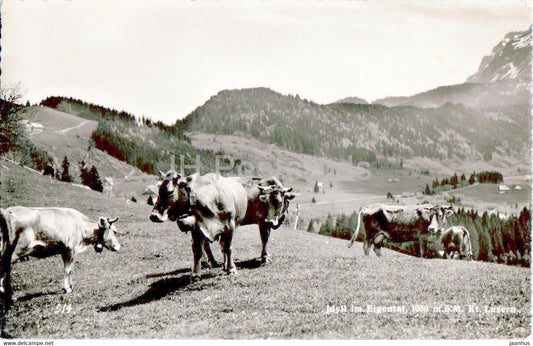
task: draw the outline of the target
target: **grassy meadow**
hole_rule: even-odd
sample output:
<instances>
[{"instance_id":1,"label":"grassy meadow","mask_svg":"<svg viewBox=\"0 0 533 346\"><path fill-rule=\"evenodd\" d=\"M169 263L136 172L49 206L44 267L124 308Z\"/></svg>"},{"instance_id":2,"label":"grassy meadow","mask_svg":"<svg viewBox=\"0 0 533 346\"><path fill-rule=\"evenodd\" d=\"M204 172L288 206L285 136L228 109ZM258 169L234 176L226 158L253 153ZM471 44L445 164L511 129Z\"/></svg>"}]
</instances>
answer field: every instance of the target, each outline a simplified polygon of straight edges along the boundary
<instances>
[{"instance_id":1,"label":"grassy meadow","mask_svg":"<svg viewBox=\"0 0 533 346\"><path fill-rule=\"evenodd\" d=\"M6 332L13 337L24 338L274 338L405 339L421 338L436 339L526 338L530 333L530 306L531 286L529 269L489 263L419 259L383 249L384 257L364 256L360 242L348 250L346 241L290 229L283 227L272 232L270 246L273 263L259 267L257 260L261 249L258 227L249 226L237 228L233 250L239 272L234 276L221 275L221 268L205 270L201 281L190 282L190 269L192 258L190 235L180 232L173 223L155 224L149 221L150 206L86 190L38 175L0 159L2 208L16 205L73 207L93 218L100 216L119 217L117 224L122 250L116 254L106 251L97 255L91 248L77 258L72 277L75 291L68 296L61 293L63 270L60 256L17 263L13 267L13 281L17 301L7 315ZM400 312L372 310L372 307L403 308ZM213 243L214 256L222 260L218 245Z\"/></svg>"}]
</instances>

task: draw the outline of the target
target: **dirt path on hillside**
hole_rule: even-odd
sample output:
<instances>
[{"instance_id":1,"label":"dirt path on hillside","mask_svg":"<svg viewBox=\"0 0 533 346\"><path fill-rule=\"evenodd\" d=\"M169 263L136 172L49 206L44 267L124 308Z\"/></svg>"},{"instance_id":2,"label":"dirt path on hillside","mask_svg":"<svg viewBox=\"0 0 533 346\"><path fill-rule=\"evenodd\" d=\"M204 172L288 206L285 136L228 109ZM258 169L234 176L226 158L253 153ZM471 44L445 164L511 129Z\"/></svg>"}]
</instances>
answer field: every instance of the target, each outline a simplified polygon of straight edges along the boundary
<instances>
[{"instance_id":1,"label":"dirt path on hillside","mask_svg":"<svg viewBox=\"0 0 533 346\"><path fill-rule=\"evenodd\" d=\"M88 121L83 121L83 122L73 127L67 128L59 131L57 132L62 134L71 131L71 130L79 128L84 125L91 122L91 121L86 120Z\"/></svg>"}]
</instances>

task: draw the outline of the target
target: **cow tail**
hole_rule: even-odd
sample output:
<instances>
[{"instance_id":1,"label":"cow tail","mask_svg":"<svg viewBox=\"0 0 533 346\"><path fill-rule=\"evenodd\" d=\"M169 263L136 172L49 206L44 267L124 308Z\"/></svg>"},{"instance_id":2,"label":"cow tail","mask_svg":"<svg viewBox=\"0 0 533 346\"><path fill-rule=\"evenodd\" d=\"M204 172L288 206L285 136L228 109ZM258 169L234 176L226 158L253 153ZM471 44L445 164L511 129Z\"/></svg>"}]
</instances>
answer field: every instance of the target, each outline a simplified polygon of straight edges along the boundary
<instances>
[{"instance_id":1,"label":"cow tail","mask_svg":"<svg viewBox=\"0 0 533 346\"><path fill-rule=\"evenodd\" d=\"M363 209L360 209L358 216L358 220L357 227L352 236L350 243L348 244L348 248L350 248L356 240L358 236L359 231L361 224L361 216Z\"/></svg>"},{"instance_id":2,"label":"cow tail","mask_svg":"<svg viewBox=\"0 0 533 346\"><path fill-rule=\"evenodd\" d=\"M10 305L11 297L10 276L10 272L11 258L9 254L8 248L9 244L9 230L6 218L4 212L0 207L0 228L1 232L0 234L1 238L0 259L0 296L2 296L3 308L6 309ZM3 314L1 314L0 323L3 329Z\"/></svg>"},{"instance_id":3,"label":"cow tail","mask_svg":"<svg viewBox=\"0 0 533 346\"><path fill-rule=\"evenodd\" d=\"M467 239L467 243L469 247L468 249L468 253L467 255L469 256L469 260L472 260L473 258L472 249L472 245L470 235L468 230L466 228L465 230L465 234Z\"/></svg>"},{"instance_id":4,"label":"cow tail","mask_svg":"<svg viewBox=\"0 0 533 346\"><path fill-rule=\"evenodd\" d=\"M7 248L9 241L9 231L8 227L7 222L4 215L4 211L0 208L0 231L1 231L0 235L1 239L0 238L1 244L0 251L0 255L4 254Z\"/></svg>"}]
</instances>

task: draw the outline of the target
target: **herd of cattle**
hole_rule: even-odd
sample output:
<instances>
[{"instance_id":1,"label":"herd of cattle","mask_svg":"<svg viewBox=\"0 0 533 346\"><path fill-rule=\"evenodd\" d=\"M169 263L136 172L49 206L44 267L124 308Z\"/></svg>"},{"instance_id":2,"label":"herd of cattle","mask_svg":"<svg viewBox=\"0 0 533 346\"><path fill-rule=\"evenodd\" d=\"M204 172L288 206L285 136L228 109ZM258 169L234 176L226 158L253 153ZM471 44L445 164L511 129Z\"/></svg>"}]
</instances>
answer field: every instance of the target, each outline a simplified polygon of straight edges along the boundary
<instances>
[{"instance_id":1,"label":"herd of cattle","mask_svg":"<svg viewBox=\"0 0 533 346\"><path fill-rule=\"evenodd\" d=\"M236 273L236 268L232 256L232 242L236 227L240 225L258 224L262 243L261 262L266 263L271 261L267 246L271 230L281 226L288 212L289 202L298 195L275 178L266 179L237 177L225 177L212 173L201 176L197 174L182 177L172 170L167 173L160 172L162 179L157 200L149 217L151 221L159 223L169 220L176 223L182 232L191 232L193 257L192 279L198 279L201 272L201 259L205 255L210 266L218 266L210 248L210 242L219 241L224 257L223 270L229 274ZM71 274L74 257L92 245L96 252L102 252L104 247L112 251L119 251L121 247L116 236L115 219L100 217L98 221L91 221L88 217L76 210L68 208L31 208L18 206L0 210L1 247L0 268L0 293L7 301L11 300L12 291L10 281L11 263L25 256L44 257L61 254L64 264L64 274L63 289L65 293L72 292ZM464 227L454 226L444 230L446 220L453 212L452 208L427 204L412 206L392 206L381 204L374 204L360 209L357 227L348 246L352 246L358 235L362 224L365 231L363 247L366 256L373 245L376 255L381 256L381 248L384 241L399 243L410 241L420 241L420 256L423 257L428 244L432 244L437 253L444 258L472 258L469 233Z\"/></svg>"}]
</instances>

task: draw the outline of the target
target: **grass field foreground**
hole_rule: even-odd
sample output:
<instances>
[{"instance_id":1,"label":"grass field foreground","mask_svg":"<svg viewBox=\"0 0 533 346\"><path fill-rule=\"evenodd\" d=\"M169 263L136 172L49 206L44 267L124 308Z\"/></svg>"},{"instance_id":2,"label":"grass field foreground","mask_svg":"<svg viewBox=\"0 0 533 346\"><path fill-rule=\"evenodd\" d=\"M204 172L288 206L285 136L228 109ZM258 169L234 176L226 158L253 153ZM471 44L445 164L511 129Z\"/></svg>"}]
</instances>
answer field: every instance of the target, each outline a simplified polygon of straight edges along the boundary
<instances>
[{"instance_id":1,"label":"grass field foreground","mask_svg":"<svg viewBox=\"0 0 533 346\"><path fill-rule=\"evenodd\" d=\"M61 293L62 265L60 257L16 263L13 267L13 283L19 286L14 295L18 300L7 316L7 333L15 337L30 338L349 338L357 339L395 338L477 338L524 338L530 334L530 269L488 263L418 259L384 249L384 257L364 256L359 242L348 250L347 241L281 228L272 232L270 249L274 263L260 267L256 259L260 253L259 233L256 226L238 227L233 250L239 272L234 276L221 275L221 268L205 271L201 281L190 282L190 268L192 257L190 235L181 233L173 223L153 224L148 219L150 207L140 203L128 203L123 199L110 197L36 175L20 167L2 161L0 193L3 207L15 205L73 207L94 218L100 215L121 218L117 224L122 250L118 253L104 252L98 255L91 249L79 256L73 271L74 293L66 296ZM217 244L212 245L218 261L222 258ZM381 308L398 311L377 311Z\"/></svg>"}]
</instances>

